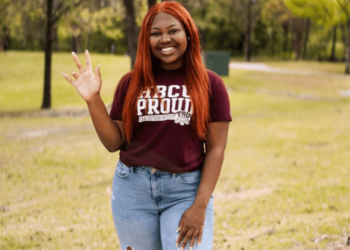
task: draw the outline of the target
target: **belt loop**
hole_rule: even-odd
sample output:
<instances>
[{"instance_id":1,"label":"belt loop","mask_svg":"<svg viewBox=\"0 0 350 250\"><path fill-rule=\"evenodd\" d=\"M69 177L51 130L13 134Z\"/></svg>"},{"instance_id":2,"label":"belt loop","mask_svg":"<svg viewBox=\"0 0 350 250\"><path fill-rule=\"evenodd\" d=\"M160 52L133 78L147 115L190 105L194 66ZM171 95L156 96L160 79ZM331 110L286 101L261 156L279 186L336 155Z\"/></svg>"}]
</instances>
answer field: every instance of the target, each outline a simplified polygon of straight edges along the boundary
<instances>
[{"instance_id":1,"label":"belt loop","mask_svg":"<svg viewBox=\"0 0 350 250\"><path fill-rule=\"evenodd\" d=\"M176 175L176 173L172 173L173 178L176 178L177 173Z\"/></svg>"},{"instance_id":2,"label":"belt loop","mask_svg":"<svg viewBox=\"0 0 350 250\"><path fill-rule=\"evenodd\" d=\"M135 172L135 170L133 166L132 167L131 165L130 170L133 175Z\"/></svg>"}]
</instances>

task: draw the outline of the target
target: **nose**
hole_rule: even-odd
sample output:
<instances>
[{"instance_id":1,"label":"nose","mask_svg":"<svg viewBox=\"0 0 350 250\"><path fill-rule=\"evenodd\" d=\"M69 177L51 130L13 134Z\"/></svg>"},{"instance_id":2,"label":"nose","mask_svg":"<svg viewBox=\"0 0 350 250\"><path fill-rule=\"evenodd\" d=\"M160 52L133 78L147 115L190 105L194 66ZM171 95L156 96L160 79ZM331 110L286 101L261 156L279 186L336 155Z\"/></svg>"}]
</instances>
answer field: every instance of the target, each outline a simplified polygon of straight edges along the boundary
<instances>
[{"instance_id":1,"label":"nose","mask_svg":"<svg viewBox=\"0 0 350 250\"><path fill-rule=\"evenodd\" d=\"M167 35L163 35L161 38L160 43L165 44L170 43L171 42L171 38Z\"/></svg>"}]
</instances>

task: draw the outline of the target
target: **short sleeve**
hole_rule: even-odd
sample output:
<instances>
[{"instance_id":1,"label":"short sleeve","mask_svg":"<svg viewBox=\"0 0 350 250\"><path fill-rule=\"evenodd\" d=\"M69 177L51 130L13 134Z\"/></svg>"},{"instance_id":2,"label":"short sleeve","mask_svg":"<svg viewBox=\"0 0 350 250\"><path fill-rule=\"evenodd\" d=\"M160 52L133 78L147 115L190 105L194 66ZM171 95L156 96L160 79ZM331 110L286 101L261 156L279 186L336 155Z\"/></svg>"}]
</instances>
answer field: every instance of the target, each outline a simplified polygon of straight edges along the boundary
<instances>
[{"instance_id":1,"label":"short sleeve","mask_svg":"<svg viewBox=\"0 0 350 250\"><path fill-rule=\"evenodd\" d=\"M110 113L110 117L114 120L117 120L122 121L122 115L124 104L126 94L130 83L131 77L131 76L132 75L128 74L121 79L117 87L115 92L113 101Z\"/></svg>"},{"instance_id":2,"label":"short sleeve","mask_svg":"<svg viewBox=\"0 0 350 250\"><path fill-rule=\"evenodd\" d=\"M223 81L218 75L210 71L208 71L209 80L211 85L210 106L210 122L228 121L232 121L230 106L230 103L228 93Z\"/></svg>"}]
</instances>

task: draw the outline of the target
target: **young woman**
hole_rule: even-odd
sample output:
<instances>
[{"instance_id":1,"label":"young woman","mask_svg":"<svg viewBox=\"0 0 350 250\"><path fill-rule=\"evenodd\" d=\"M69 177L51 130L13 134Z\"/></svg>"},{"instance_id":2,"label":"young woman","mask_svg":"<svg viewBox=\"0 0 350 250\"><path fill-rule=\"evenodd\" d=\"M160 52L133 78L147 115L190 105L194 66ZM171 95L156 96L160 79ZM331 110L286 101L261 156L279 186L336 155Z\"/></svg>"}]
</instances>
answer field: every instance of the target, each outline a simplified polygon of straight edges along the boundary
<instances>
[{"instance_id":1,"label":"young woman","mask_svg":"<svg viewBox=\"0 0 350 250\"><path fill-rule=\"evenodd\" d=\"M74 86L87 103L95 129L103 145L111 152L120 151L120 159L117 165L113 182L113 190L111 199L114 222L122 249L147 250L194 249L212 250L214 217L212 193L217 182L223 161L229 126L231 120L229 98L225 87L219 76L205 69L201 56L200 40L197 28L186 9L178 2L163 2L150 8L143 21L140 31L137 57L134 70L123 77L116 90L110 115L108 114L99 94L102 83L99 64L93 74L89 52L85 51L86 70L73 52L73 58L80 72L72 72L74 80L63 74L64 78Z\"/></svg>"}]
</instances>

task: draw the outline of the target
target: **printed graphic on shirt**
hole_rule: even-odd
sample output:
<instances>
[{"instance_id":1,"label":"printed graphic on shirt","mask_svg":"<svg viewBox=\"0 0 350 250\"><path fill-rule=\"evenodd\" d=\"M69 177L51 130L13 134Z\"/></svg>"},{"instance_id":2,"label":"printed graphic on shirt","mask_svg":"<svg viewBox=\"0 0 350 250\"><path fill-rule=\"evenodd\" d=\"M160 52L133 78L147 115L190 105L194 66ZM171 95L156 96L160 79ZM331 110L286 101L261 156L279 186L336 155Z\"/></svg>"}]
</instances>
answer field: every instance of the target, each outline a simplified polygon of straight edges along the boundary
<instances>
[{"instance_id":1,"label":"printed graphic on shirt","mask_svg":"<svg viewBox=\"0 0 350 250\"><path fill-rule=\"evenodd\" d=\"M175 124L185 125L189 125L191 117L192 111L192 107L190 98L187 93L186 85L172 85L168 86L164 85L159 85L157 86L160 96L154 95L152 99L150 95L150 90L144 91L138 100L137 107L137 114L139 123L149 121L159 121L174 120Z\"/></svg>"}]
</instances>

